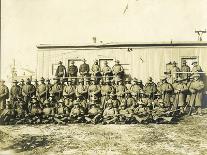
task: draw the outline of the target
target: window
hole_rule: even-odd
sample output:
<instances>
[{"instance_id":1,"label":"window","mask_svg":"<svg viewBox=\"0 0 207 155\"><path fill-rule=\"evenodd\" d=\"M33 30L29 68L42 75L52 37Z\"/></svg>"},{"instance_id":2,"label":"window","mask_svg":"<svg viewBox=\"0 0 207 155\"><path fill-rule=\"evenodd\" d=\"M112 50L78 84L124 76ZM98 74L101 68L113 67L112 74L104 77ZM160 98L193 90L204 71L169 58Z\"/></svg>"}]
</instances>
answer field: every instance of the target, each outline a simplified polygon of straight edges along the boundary
<instances>
[{"instance_id":1,"label":"window","mask_svg":"<svg viewBox=\"0 0 207 155\"><path fill-rule=\"evenodd\" d=\"M184 60L186 60L187 64L191 69L192 71L192 66L193 68L192 62L200 60L198 58L198 56L183 56L185 57L181 57L181 67L182 65Z\"/></svg>"}]
</instances>

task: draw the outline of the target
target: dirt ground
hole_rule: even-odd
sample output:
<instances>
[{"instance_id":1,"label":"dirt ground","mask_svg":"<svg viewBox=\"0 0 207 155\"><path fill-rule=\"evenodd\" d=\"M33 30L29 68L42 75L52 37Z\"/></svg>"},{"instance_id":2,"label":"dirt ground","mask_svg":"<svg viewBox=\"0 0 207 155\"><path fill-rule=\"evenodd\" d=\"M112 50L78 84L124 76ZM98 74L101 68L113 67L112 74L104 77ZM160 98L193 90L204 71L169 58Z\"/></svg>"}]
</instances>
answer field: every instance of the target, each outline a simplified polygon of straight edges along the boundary
<instances>
[{"instance_id":1,"label":"dirt ground","mask_svg":"<svg viewBox=\"0 0 207 155\"><path fill-rule=\"evenodd\" d=\"M8 155L17 154L32 154L30 155L39 154L49 155L68 154L116 154L114 155L123 154L157 154L161 155L186 154L201 155L199 154L207 155L207 113L203 116L195 116L185 117L177 124L168 124L128 125L97 125L81 124L59 125L27 125L5 126L0 126L0 154Z\"/></svg>"}]
</instances>

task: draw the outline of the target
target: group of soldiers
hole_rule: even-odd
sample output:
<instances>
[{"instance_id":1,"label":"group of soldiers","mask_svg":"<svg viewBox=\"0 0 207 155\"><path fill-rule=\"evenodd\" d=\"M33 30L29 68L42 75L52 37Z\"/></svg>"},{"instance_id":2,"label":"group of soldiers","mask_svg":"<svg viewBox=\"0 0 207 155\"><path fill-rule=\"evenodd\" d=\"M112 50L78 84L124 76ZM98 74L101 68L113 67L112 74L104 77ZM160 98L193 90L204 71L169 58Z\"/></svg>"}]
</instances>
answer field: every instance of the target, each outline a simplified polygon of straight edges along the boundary
<instances>
[{"instance_id":1,"label":"group of soldiers","mask_svg":"<svg viewBox=\"0 0 207 155\"><path fill-rule=\"evenodd\" d=\"M80 66L79 70L80 76L77 76L78 70L73 61L67 72L61 62L56 71L56 76L53 80L53 84L49 79L42 78L38 81L32 81L28 78L25 82L23 79L20 81L14 80L10 91L3 80L0 81L0 124L38 124L55 123L59 124L76 123L100 123L104 124L119 123L129 124L132 123L172 123L178 121L180 117L186 114L197 114L202 115L201 109L204 86L204 82L200 79L200 74L195 72L188 75L187 79L180 76L176 77L173 83L169 83L166 77L162 77L158 83L154 82L152 77L149 77L146 84L136 78L124 77L124 70L117 60L112 70L107 64L107 60L104 64L104 68L100 69L97 60L91 68L92 72L89 72L89 65L85 63L84 59L84 64ZM73 74L70 70L76 71Z\"/></svg>"}]
</instances>

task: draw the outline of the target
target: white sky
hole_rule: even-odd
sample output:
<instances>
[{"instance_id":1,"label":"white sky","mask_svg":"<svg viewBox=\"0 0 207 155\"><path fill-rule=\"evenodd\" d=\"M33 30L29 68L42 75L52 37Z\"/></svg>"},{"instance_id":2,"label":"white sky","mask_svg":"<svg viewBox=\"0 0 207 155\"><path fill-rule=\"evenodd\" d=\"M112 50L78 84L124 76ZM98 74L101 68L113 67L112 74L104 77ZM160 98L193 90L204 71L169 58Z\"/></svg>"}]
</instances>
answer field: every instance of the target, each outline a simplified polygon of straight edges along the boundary
<instances>
[{"instance_id":1,"label":"white sky","mask_svg":"<svg viewBox=\"0 0 207 155\"><path fill-rule=\"evenodd\" d=\"M2 27L1 31L2 35L2 76L6 77L10 70L10 66L12 63L12 59L16 59L17 66L23 66L35 70L36 60L36 44L61 44L84 43L92 42L92 37L96 36L98 41L102 40L104 43L111 42L139 42L170 41L171 39L177 41L194 41L198 39L194 32L197 29L207 29L207 0L2 0L2 14L1 21ZM128 3L128 10L123 14L125 8ZM205 35L204 40L207 40L207 35Z\"/></svg>"}]
</instances>

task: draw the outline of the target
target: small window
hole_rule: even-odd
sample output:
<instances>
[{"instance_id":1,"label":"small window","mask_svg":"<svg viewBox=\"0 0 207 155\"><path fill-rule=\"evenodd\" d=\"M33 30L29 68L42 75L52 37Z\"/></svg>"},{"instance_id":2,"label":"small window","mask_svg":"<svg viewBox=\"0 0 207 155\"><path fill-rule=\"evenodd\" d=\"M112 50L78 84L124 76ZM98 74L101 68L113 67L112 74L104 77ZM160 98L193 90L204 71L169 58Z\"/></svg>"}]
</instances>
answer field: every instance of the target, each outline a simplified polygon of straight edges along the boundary
<instances>
[{"instance_id":1,"label":"small window","mask_svg":"<svg viewBox=\"0 0 207 155\"><path fill-rule=\"evenodd\" d=\"M198 58L198 56L183 56L185 57L181 57L181 62L180 66L182 66L184 60L186 60L187 64L191 69L191 71L193 67L192 62L200 60Z\"/></svg>"}]
</instances>

